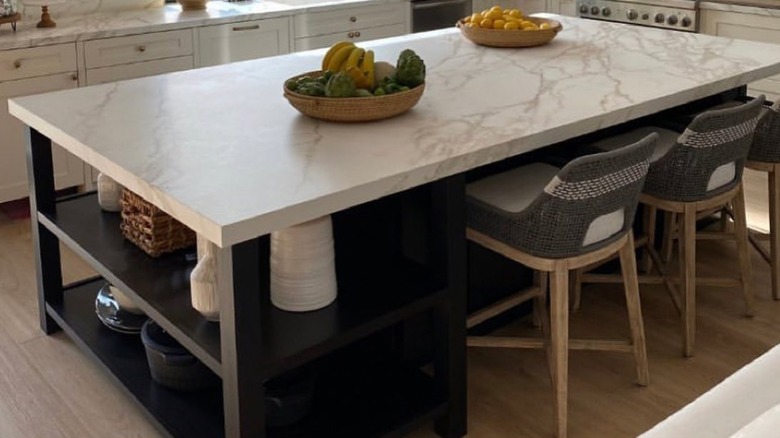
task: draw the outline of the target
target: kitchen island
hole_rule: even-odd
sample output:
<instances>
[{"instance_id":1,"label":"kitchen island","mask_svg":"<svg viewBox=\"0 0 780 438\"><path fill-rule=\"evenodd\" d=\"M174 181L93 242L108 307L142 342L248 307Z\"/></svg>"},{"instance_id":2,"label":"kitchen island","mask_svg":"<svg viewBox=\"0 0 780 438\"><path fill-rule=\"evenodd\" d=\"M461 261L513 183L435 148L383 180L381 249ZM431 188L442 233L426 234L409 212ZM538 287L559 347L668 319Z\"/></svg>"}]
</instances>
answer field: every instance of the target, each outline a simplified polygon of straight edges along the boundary
<instances>
[{"instance_id":1,"label":"kitchen island","mask_svg":"<svg viewBox=\"0 0 780 438\"><path fill-rule=\"evenodd\" d=\"M521 50L500 50L474 46L452 29L370 42L379 60L393 60L403 48L413 48L429 66L425 94L416 109L391 120L355 125L320 122L298 115L281 96L284 79L317 68L322 50L11 100L10 112L30 126L30 172L42 326L48 333L62 327L114 375L164 429L179 437L197 430L228 436L264 436L263 380L321 357L424 310L433 309L436 337L433 376L399 368L382 373L387 364L336 376L364 390L357 399L346 384L331 385L331 396L353 397L351 401L327 400L314 408L327 411L328 406L363 408L351 417L313 413L300 436L328 429L340 436L373 436L401 432L434 417L441 436L463 436L466 427L465 380L465 302L464 173L476 168L742 86L780 72L780 50L774 45L559 17L565 30L548 46ZM51 177L51 140L159 207L219 247L217 257L221 323L217 327L189 307L189 286L180 280L187 267L177 260L152 261L120 239L116 216L99 212L92 195L56 200ZM134 359L90 316L96 281L63 288L59 265L59 239L83 256L101 275L125 291L145 311L222 378L223 416L213 398L176 395L160 390L144 378L143 360ZM328 214L334 215L340 299L333 305L316 312L293 314L273 309L268 301L268 233ZM372 240L372 235L398 232L392 216L381 214L405 203L405 194L425 190L431 230L426 261L412 261L387 238L379 246L339 245L340 240ZM293 432L268 430L268 436L295 436ZM385 217L375 225L360 220Z\"/></svg>"}]
</instances>

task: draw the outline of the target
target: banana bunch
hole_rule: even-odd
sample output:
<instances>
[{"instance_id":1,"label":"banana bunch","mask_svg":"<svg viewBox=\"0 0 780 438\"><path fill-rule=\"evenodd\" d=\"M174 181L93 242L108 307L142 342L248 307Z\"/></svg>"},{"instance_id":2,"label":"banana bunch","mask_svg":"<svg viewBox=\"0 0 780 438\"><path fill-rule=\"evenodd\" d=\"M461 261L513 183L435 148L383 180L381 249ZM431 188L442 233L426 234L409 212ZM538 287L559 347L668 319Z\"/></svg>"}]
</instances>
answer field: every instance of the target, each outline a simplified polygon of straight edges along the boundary
<instances>
[{"instance_id":1,"label":"banana bunch","mask_svg":"<svg viewBox=\"0 0 780 438\"><path fill-rule=\"evenodd\" d=\"M374 70L374 52L370 50L367 51L354 45L352 42L343 41L335 44L328 50L322 61L322 71L345 72L354 80L356 87L368 90L373 90L375 85Z\"/></svg>"}]
</instances>

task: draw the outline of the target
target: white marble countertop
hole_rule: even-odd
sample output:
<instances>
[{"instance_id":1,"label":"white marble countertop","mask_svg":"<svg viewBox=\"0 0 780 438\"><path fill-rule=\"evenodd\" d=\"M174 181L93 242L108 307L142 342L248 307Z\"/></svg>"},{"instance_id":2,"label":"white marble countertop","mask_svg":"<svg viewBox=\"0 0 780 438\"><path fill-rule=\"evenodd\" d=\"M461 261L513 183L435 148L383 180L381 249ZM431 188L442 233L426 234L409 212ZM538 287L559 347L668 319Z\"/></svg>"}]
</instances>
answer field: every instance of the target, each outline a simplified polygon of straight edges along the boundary
<instances>
[{"instance_id":1,"label":"white marble countertop","mask_svg":"<svg viewBox=\"0 0 780 438\"><path fill-rule=\"evenodd\" d=\"M766 16L780 17L780 0L709 0L698 3L701 9L741 13Z\"/></svg>"},{"instance_id":2,"label":"white marble countertop","mask_svg":"<svg viewBox=\"0 0 780 438\"><path fill-rule=\"evenodd\" d=\"M565 28L549 46L525 49L493 49L473 45L453 29L404 36L363 44L375 48L378 60L394 60L403 48L412 48L424 58L428 67L427 87L419 106L403 116L375 123L341 124L317 121L298 114L282 96L284 79L317 67L324 50L294 54L9 100L10 112L91 165L104 172L222 247L480 166L780 73L780 49L775 45L558 16Z\"/></svg>"},{"instance_id":3,"label":"white marble countertop","mask_svg":"<svg viewBox=\"0 0 780 438\"><path fill-rule=\"evenodd\" d=\"M0 50L23 48L117 36L121 36L177 29L286 16L322 9L334 10L340 8L371 4L406 2L409 0L263 0L232 2L210 0L205 11L191 11L183 12L178 4L168 4L161 8L143 9L128 11L96 13L82 16L56 17L57 27L44 29L39 29L35 27L37 21L29 20L18 22L17 32L13 32L9 25L0 26Z\"/></svg>"}]
</instances>

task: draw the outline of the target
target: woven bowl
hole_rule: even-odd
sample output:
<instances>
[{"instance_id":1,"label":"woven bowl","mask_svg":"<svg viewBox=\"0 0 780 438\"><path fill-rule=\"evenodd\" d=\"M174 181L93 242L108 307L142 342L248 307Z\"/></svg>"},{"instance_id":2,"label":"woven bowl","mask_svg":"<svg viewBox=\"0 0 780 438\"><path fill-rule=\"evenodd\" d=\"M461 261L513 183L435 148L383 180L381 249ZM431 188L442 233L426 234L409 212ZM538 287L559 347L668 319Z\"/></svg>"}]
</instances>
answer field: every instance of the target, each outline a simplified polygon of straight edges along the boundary
<instances>
[{"instance_id":1,"label":"woven bowl","mask_svg":"<svg viewBox=\"0 0 780 438\"><path fill-rule=\"evenodd\" d=\"M525 31L523 30L502 30L466 27L463 21L458 21L456 25L464 36L471 41L480 45L492 47L530 47L543 45L549 43L557 34L562 28L561 24L554 20L535 17L526 17L525 19L539 25L543 23L548 23L551 27L550 29Z\"/></svg>"},{"instance_id":2,"label":"woven bowl","mask_svg":"<svg viewBox=\"0 0 780 438\"><path fill-rule=\"evenodd\" d=\"M284 86L284 95L293 107L303 114L313 118L330 121L343 122L364 122L385 119L399 115L409 110L419 102L425 87L424 83L410 90L382 96L368 97L334 98L303 95L289 90ZM323 71L314 71L293 77L292 80L307 75L313 78L319 77Z\"/></svg>"}]
</instances>

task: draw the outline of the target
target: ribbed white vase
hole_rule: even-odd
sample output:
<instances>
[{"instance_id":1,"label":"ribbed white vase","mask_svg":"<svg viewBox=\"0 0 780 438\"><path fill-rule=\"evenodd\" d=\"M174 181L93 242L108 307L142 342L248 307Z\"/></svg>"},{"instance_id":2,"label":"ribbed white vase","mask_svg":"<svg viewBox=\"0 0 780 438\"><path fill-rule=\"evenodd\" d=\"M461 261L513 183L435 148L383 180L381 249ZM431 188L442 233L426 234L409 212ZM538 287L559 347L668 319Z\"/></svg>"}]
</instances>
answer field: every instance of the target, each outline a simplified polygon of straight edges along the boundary
<instances>
[{"instance_id":1,"label":"ribbed white vase","mask_svg":"<svg viewBox=\"0 0 780 438\"><path fill-rule=\"evenodd\" d=\"M98 201L101 208L106 211L115 212L121 211L121 207L120 200L123 186L118 183L114 180L103 173L99 173L97 179Z\"/></svg>"},{"instance_id":2,"label":"ribbed white vase","mask_svg":"<svg viewBox=\"0 0 780 438\"><path fill-rule=\"evenodd\" d=\"M271 233L271 252L270 257L271 279L271 301L277 307L284 310L296 312L312 311L328 306L336 299L337 291L334 245L331 216L326 216Z\"/></svg>"},{"instance_id":3,"label":"ribbed white vase","mask_svg":"<svg viewBox=\"0 0 780 438\"><path fill-rule=\"evenodd\" d=\"M198 263L190 274L191 292L191 301L193 308L203 315L208 321L219 321L219 299L217 291L216 272L215 245L198 234L197 239Z\"/></svg>"}]
</instances>

